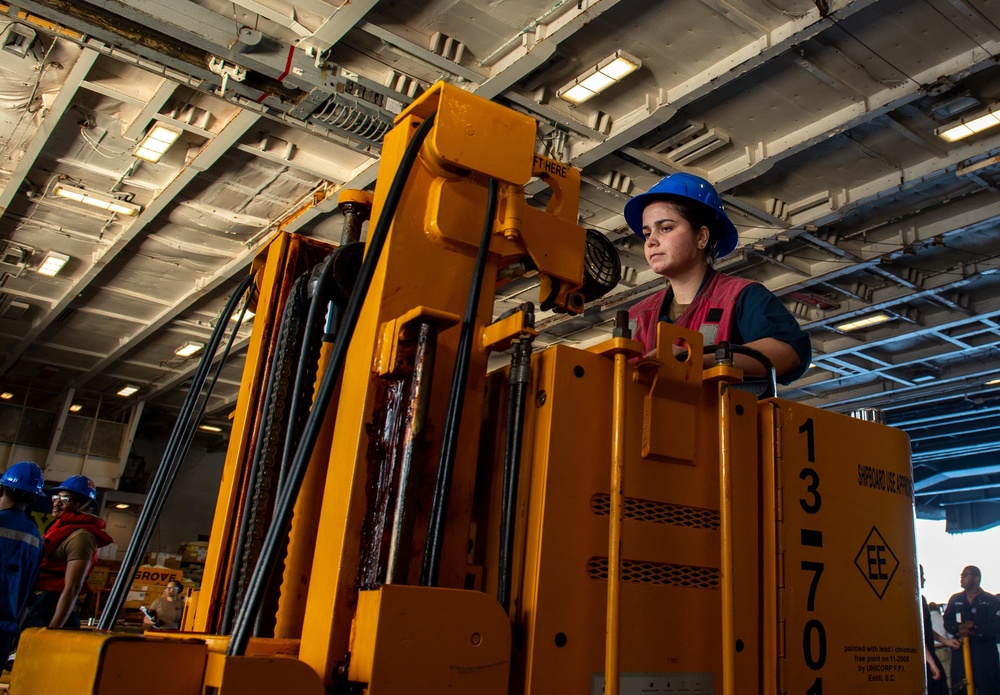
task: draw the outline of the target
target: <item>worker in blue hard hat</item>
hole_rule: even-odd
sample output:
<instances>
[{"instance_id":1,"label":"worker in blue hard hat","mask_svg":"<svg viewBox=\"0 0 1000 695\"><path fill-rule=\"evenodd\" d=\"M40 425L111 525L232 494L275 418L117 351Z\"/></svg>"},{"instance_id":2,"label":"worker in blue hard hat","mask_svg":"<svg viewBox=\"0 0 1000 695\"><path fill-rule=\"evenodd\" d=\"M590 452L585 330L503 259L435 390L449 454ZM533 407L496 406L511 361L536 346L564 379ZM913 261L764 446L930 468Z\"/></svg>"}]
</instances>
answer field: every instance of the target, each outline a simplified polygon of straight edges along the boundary
<instances>
[{"instance_id":1,"label":"worker in blue hard hat","mask_svg":"<svg viewBox=\"0 0 1000 695\"><path fill-rule=\"evenodd\" d=\"M644 254L652 270L668 280L667 286L633 306L629 313L635 339L642 342L647 353L656 348L656 325L662 321L702 332L706 346L724 341L753 348L769 359L782 383L789 383L803 374L811 359L810 339L780 300L762 285L753 281L728 275L712 268L712 262L734 250L738 242L737 230L723 208L719 194L707 180L687 173L676 173L662 179L647 192L634 196L625 204L624 215L628 227L644 241ZM750 356L736 354L736 365L749 375L763 375L766 368ZM705 367L714 364L714 355L704 355Z\"/></svg>"},{"instance_id":2,"label":"worker in blue hard hat","mask_svg":"<svg viewBox=\"0 0 1000 695\"><path fill-rule=\"evenodd\" d=\"M0 575L0 661L0 666L6 662L13 643L19 633L22 615L37 577L42 554L42 540L36 524L27 515L27 509L38 497L43 496L43 472L34 462L22 461L13 465L0 475L0 555L3 559L4 567Z\"/></svg>"},{"instance_id":3,"label":"worker in blue hard hat","mask_svg":"<svg viewBox=\"0 0 1000 695\"><path fill-rule=\"evenodd\" d=\"M56 518L44 535L43 555L37 587L29 605L25 627L78 628L80 623L76 608L77 598L96 559L97 549L111 543L112 539L105 531L105 520L86 512L96 501L96 486L92 480L81 474L67 479L60 485L52 489L52 516Z\"/></svg>"}]
</instances>

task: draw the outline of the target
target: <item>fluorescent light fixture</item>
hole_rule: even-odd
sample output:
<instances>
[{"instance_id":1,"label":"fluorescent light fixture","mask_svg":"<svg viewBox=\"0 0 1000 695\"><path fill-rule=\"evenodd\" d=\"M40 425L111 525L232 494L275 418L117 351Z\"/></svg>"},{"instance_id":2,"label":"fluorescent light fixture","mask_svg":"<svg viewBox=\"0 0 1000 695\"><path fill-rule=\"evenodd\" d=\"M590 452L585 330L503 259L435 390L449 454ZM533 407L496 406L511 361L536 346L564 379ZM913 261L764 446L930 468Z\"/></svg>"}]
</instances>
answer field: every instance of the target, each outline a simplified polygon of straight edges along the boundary
<instances>
[{"instance_id":1,"label":"fluorescent light fixture","mask_svg":"<svg viewBox=\"0 0 1000 695\"><path fill-rule=\"evenodd\" d=\"M186 358L194 355L204 349L205 345L204 343L192 341L188 341L183 344L174 350L174 354L180 357Z\"/></svg>"},{"instance_id":2,"label":"fluorescent light fixture","mask_svg":"<svg viewBox=\"0 0 1000 695\"><path fill-rule=\"evenodd\" d=\"M79 412L84 407L80 404L72 404L69 408L69 412L75 413Z\"/></svg>"},{"instance_id":3,"label":"fluorescent light fixture","mask_svg":"<svg viewBox=\"0 0 1000 695\"><path fill-rule=\"evenodd\" d=\"M836 330L847 332L876 325L890 320L894 317L884 313L877 313L864 318L834 326Z\"/></svg>"},{"instance_id":4,"label":"fluorescent light fixture","mask_svg":"<svg viewBox=\"0 0 1000 695\"><path fill-rule=\"evenodd\" d=\"M116 509L122 510L127 509L131 506L127 503L118 503L114 505Z\"/></svg>"},{"instance_id":5,"label":"fluorescent light fixture","mask_svg":"<svg viewBox=\"0 0 1000 695\"><path fill-rule=\"evenodd\" d=\"M127 385L117 391L117 395L124 397L128 397L139 391L139 387L131 385Z\"/></svg>"},{"instance_id":6,"label":"fluorescent light fixture","mask_svg":"<svg viewBox=\"0 0 1000 695\"><path fill-rule=\"evenodd\" d=\"M112 212L129 216L133 216L141 210L141 206L126 202L110 195L93 192L61 183L57 183L53 190L54 195Z\"/></svg>"},{"instance_id":7,"label":"fluorescent light fixture","mask_svg":"<svg viewBox=\"0 0 1000 695\"><path fill-rule=\"evenodd\" d=\"M936 116L943 119L950 119L965 111L981 106L981 101L977 98L970 95L962 95L935 104L931 109Z\"/></svg>"},{"instance_id":8,"label":"fluorescent light fixture","mask_svg":"<svg viewBox=\"0 0 1000 695\"><path fill-rule=\"evenodd\" d=\"M996 106L989 111L964 118L955 123L936 129L935 132L939 137L948 142L954 142L996 126L1000 125L1000 106Z\"/></svg>"},{"instance_id":9,"label":"fluorescent light fixture","mask_svg":"<svg viewBox=\"0 0 1000 695\"><path fill-rule=\"evenodd\" d=\"M557 91L557 96L575 105L581 104L619 81L641 67L641 60L623 51L616 52L585 72Z\"/></svg>"},{"instance_id":10,"label":"fluorescent light fixture","mask_svg":"<svg viewBox=\"0 0 1000 695\"><path fill-rule=\"evenodd\" d=\"M928 372L919 372L911 377L910 381L914 383L922 383L935 380L936 376L934 373Z\"/></svg>"},{"instance_id":11,"label":"fluorescent light fixture","mask_svg":"<svg viewBox=\"0 0 1000 695\"><path fill-rule=\"evenodd\" d=\"M255 312L248 309L243 313L243 318L241 324L249 322L254 318ZM235 322L239 320L240 314L239 310L232 315L230 320Z\"/></svg>"},{"instance_id":12,"label":"fluorescent light fixture","mask_svg":"<svg viewBox=\"0 0 1000 695\"><path fill-rule=\"evenodd\" d=\"M222 432L222 428L214 425L203 424L198 428L204 431L216 433Z\"/></svg>"},{"instance_id":13,"label":"fluorescent light fixture","mask_svg":"<svg viewBox=\"0 0 1000 695\"><path fill-rule=\"evenodd\" d=\"M158 162L163 155L174 143L179 137L181 133L180 129L173 128L157 123L148 133L133 153L135 157L151 162Z\"/></svg>"},{"instance_id":14,"label":"fluorescent light fixture","mask_svg":"<svg viewBox=\"0 0 1000 695\"><path fill-rule=\"evenodd\" d=\"M995 379L985 382L985 385L1000 385L1000 378L996 379ZM2 394L4 395L0 395L0 397L4 397L8 395L6 394Z\"/></svg>"},{"instance_id":15,"label":"fluorescent light fixture","mask_svg":"<svg viewBox=\"0 0 1000 695\"><path fill-rule=\"evenodd\" d=\"M68 261L70 257L68 255L50 251L44 257L36 272L47 277L54 277L59 273Z\"/></svg>"},{"instance_id":16,"label":"fluorescent light fixture","mask_svg":"<svg viewBox=\"0 0 1000 695\"><path fill-rule=\"evenodd\" d=\"M12 399L15 395L11 392L3 392L1 393L0 394L0 399L7 400Z\"/></svg>"}]
</instances>

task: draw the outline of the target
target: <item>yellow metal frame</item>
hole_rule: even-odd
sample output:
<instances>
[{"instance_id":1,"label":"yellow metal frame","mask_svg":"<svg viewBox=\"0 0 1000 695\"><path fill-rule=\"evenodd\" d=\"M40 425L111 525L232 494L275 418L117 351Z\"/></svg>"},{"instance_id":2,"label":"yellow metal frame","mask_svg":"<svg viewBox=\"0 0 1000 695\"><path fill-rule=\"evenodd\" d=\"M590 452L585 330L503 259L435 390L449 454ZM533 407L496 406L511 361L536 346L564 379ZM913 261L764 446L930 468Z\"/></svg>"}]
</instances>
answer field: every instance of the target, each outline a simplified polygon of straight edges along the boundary
<instances>
[{"instance_id":1,"label":"yellow metal frame","mask_svg":"<svg viewBox=\"0 0 1000 695\"><path fill-rule=\"evenodd\" d=\"M202 695L202 684L206 668L207 650L205 642L194 639L162 639L155 637L126 636L78 630L56 630L29 628L21 634L18 650L20 656L12 673L10 693L24 695L132 695L138 688L149 695Z\"/></svg>"},{"instance_id":2,"label":"yellow metal frame","mask_svg":"<svg viewBox=\"0 0 1000 695\"><path fill-rule=\"evenodd\" d=\"M475 591L386 584L377 590L360 592L351 646L350 680L367 684L367 694L423 693L460 692L481 695L506 695L511 651L510 633L507 616L491 596Z\"/></svg>"}]
</instances>

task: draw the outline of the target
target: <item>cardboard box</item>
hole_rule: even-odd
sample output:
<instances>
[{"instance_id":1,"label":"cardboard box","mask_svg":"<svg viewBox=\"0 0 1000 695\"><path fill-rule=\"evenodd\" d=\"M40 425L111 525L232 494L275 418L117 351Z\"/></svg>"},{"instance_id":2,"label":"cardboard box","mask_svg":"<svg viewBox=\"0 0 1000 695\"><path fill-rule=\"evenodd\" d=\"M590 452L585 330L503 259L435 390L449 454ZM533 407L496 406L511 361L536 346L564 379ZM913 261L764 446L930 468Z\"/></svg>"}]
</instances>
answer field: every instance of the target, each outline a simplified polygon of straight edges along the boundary
<instances>
[{"instance_id":1,"label":"cardboard box","mask_svg":"<svg viewBox=\"0 0 1000 695\"><path fill-rule=\"evenodd\" d=\"M92 591L99 591L103 590L107 587L111 571L111 568L106 566L96 566L91 569L87 579L87 583Z\"/></svg>"},{"instance_id":2,"label":"cardboard box","mask_svg":"<svg viewBox=\"0 0 1000 695\"><path fill-rule=\"evenodd\" d=\"M166 586L167 583L172 580L180 582L183 578L183 574L181 570L158 566L143 565L139 567L133 580L132 587L133 589L140 585L149 585Z\"/></svg>"},{"instance_id":3,"label":"cardboard box","mask_svg":"<svg viewBox=\"0 0 1000 695\"><path fill-rule=\"evenodd\" d=\"M205 563L207 556L208 542L188 542L180 545L179 553L183 562L194 563Z\"/></svg>"},{"instance_id":4,"label":"cardboard box","mask_svg":"<svg viewBox=\"0 0 1000 695\"><path fill-rule=\"evenodd\" d=\"M179 554L175 554L160 552L151 552L146 554L145 564L155 566L160 566L175 569L181 569L182 556Z\"/></svg>"},{"instance_id":5,"label":"cardboard box","mask_svg":"<svg viewBox=\"0 0 1000 695\"><path fill-rule=\"evenodd\" d=\"M137 609L141 606L149 606L164 593L165 586L157 585L133 585L132 589L128 592L124 606L126 608Z\"/></svg>"}]
</instances>

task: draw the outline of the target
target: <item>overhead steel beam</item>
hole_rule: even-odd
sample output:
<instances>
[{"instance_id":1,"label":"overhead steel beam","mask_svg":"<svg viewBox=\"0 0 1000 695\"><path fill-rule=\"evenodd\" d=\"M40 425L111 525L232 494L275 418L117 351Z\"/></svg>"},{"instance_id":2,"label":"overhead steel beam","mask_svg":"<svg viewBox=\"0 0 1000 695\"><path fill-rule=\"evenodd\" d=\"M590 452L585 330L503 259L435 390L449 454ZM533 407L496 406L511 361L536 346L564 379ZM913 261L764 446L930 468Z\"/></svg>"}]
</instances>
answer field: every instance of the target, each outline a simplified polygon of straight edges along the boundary
<instances>
[{"instance_id":1,"label":"overhead steel beam","mask_svg":"<svg viewBox=\"0 0 1000 695\"><path fill-rule=\"evenodd\" d=\"M83 48L68 73L62 87L51 104L45 111L44 117L39 125L35 134L27 144L20 160L14 169L0 194L0 217L4 214L15 196L20 190L29 172L35 167L37 159L48 143L58 123L76 98L78 91L89 73L99 54L92 50Z\"/></svg>"},{"instance_id":2,"label":"overhead steel beam","mask_svg":"<svg viewBox=\"0 0 1000 695\"><path fill-rule=\"evenodd\" d=\"M618 4L621 0L579 0L575 4L563 1L558 2L544 15L528 22L522 30L489 56L480 61L479 66L490 68L490 77L473 90L480 96L490 99L502 94L534 70L542 65L554 55L559 44L601 15Z\"/></svg>"},{"instance_id":3,"label":"overhead steel beam","mask_svg":"<svg viewBox=\"0 0 1000 695\"><path fill-rule=\"evenodd\" d=\"M980 353L987 355L992 348L991 344L965 350L957 349L943 353L938 351L937 356L947 355L953 361L933 383L899 389L890 389L879 377L885 376L884 369L876 368L864 375L865 383L858 385L856 377L837 378L818 383L800 380L790 388L786 396L808 405L841 411L848 410L856 404L861 403L866 407L877 407L888 409L910 406L937 393L950 394L967 391L973 378L980 377L992 368L987 364L978 364L970 357ZM976 319L964 318L952 321L946 320L929 329L923 327L880 342L888 343L903 337L918 336L929 330L943 330L947 327L956 327ZM919 356L897 361L891 369L896 369L919 365L929 359L929 355L923 353ZM1000 315L1000 299L989 313ZM815 392L818 385L827 387L820 393Z\"/></svg>"},{"instance_id":4,"label":"overhead steel beam","mask_svg":"<svg viewBox=\"0 0 1000 695\"><path fill-rule=\"evenodd\" d=\"M709 171L709 178L727 190L748 182L777 163L806 150L836 134L848 131L923 97L925 92L924 85L933 83L945 75L968 74L983 70L994 65L991 58L984 59L984 49L978 47L917 73L901 85L887 88L867 97L864 101L853 103L814 122L808 123L794 132L784 134L770 142L758 144L765 156L760 161L751 163L736 158ZM984 48L990 56L1000 52L1000 41L994 41Z\"/></svg>"},{"instance_id":5,"label":"overhead steel beam","mask_svg":"<svg viewBox=\"0 0 1000 695\"><path fill-rule=\"evenodd\" d=\"M92 283L119 253L151 223L195 176L208 168L224 154L257 120L257 115L243 110L222 128L216 138L208 142L202 149L174 178L157 197L153 199L111 244L105 247L93 259L90 267L76 277L72 286L44 317L35 323L27 334L9 354L0 369L0 374L6 373L39 336L43 334L57 317ZM111 354L116 358L124 353L123 347L134 345L134 339L148 336L153 331L147 328L124 342L122 347ZM98 372L92 369L73 385L83 383ZM160 314L160 318L169 314L175 309L171 307ZM106 359L101 362L102 367L111 363L114 359ZM157 328L163 324L156 320Z\"/></svg>"},{"instance_id":6,"label":"overhead steel beam","mask_svg":"<svg viewBox=\"0 0 1000 695\"><path fill-rule=\"evenodd\" d=\"M192 376L198 368L198 363L196 362L179 369L174 369L164 374L162 378L152 382L143 389L144 397L148 400L153 400L157 394L168 392ZM235 338L230 353L230 358L241 354L250 342L250 336ZM221 354L214 356L211 363L213 368L218 365Z\"/></svg>"},{"instance_id":7,"label":"overhead steel beam","mask_svg":"<svg viewBox=\"0 0 1000 695\"><path fill-rule=\"evenodd\" d=\"M251 248L224 264L183 295L140 330L120 342L119 347L93 366L89 371L72 383L78 387L98 374L104 369L168 323L197 300L212 291L250 261L257 249ZM140 215L134 226L141 222L152 221L198 174L207 169L230 149L257 121L257 114L241 110L219 133L216 138L208 142L199 153L171 182L158 197ZM98 263L102 269L110 259L109 254L119 252L138 232L133 233L130 227L127 241L119 238ZM259 245L265 244L266 238L260 241Z\"/></svg>"},{"instance_id":8,"label":"overhead steel beam","mask_svg":"<svg viewBox=\"0 0 1000 695\"><path fill-rule=\"evenodd\" d=\"M311 153L302 151L299 147L291 156L286 156L245 143L234 146L238 150L270 162L305 173L311 176L338 184L342 184L350 178L352 173L348 168L340 166L328 159L317 157Z\"/></svg>"},{"instance_id":9,"label":"overhead steel beam","mask_svg":"<svg viewBox=\"0 0 1000 695\"><path fill-rule=\"evenodd\" d=\"M837 21L842 21L873 4L875 0L829 2L830 10L826 17L822 17L818 9L812 9L803 16L793 19L769 32L754 33L755 38L741 46L731 48L724 59L679 84L664 91L653 106L646 104L620 119L620 123L607 138L599 141L580 143L572 148L570 162L582 168L637 140L667 120L678 111L687 109L698 100L718 91L728 84L749 74L766 63L826 30ZM719 182L719 187L728 190L736 186ZM659 166L671 166L656 157Z\"/></svg>"},{"instance_id":10,"label":"overhead steel beam","mask_svg":"<svg viewBox=\"0 0 1000 695\"><path fill-rule=\"evenodd\" d=\"M945 507L946 515L946 532L953 533L985 530L994 527L1000 522L1000 506L990 502L984 502Z\"/></svg>"},{"instance_id":11,"label":"overhead steel beam","mask_svg":"<svg viewBox=\"0 0 1000 695\"><path fill-rule=\"evenodd\" d=\"M487 77L437 54L432 51L371 22L360 22L356 28L396 48L400 51L442 71L448 75L459 78L474 85L480 85Z\"/></svg>"},{"instance_id":12,"label":"overhead steel beam","mask_svg":"<svg viewBox=\"0 0 1000 695\"><path fill-rule=\"evenodd\" d=\"M983 465L975 465L963 468L951 468L947 470L940 470L936 473L922 479L914 481L914 492L942 494L950 491L946 489L930 490L935 486L949 481L962 480L977 476L987 476L1000 474L1000 463L991 463Z\"/></svg>"},{"instance_id":13,"label":"overhead steel beam","mask_svg":"<svg viewBox=\"0 0 1000 695\"><path fill-rule=\"evenodd\" d=\"M711 9L716 13L724 17L738 26L750 35L761 35L767 33L766 27L745 13L724 0L701 0L702 3Z\"/></svg>"}]
</instances>

